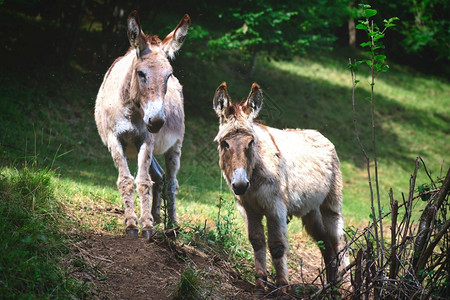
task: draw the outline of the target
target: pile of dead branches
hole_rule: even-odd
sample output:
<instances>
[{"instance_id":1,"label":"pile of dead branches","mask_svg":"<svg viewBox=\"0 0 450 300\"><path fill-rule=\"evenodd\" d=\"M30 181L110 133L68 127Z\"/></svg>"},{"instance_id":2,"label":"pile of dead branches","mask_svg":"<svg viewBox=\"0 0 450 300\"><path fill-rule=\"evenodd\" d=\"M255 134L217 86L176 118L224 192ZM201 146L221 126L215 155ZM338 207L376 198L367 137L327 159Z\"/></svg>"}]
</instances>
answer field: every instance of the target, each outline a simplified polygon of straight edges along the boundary
<instances>
[{"instance_id":1,"label":"pile of dead branches","mask_svg":"<svg viewBox=\"0 0 450 300\"><path fill-rule=\"evenodd\" d=\"M396 198L390 189L390 211L378 219L360 232L353 232L349 246L354 254L354 260L349 269L351 280L352 290L347 296L352 299L444 299L450 295L450 230L450 222L448 218L449 208L450 168L445 178L441 177L434 181L421 158L417 158L414 171L410 179L410 185L407 197L403 194L400 200ZM429 184L416 185L418 169L422 165L428 176ZM374 229L382 224L383 220L390 223L390 235L383 236ZM414 209L420 206L421 201L427 203L419 214L414 213Z\"/></svg>"}]
</instances>

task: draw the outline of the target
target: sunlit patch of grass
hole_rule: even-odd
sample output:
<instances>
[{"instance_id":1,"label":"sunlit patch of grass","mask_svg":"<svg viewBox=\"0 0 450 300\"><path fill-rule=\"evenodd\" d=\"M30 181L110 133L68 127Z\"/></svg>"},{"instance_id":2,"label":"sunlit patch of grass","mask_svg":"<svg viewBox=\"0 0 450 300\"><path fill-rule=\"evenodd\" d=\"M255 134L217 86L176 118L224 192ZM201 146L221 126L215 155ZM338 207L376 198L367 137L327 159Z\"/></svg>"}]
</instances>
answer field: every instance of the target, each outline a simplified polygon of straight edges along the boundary
<instances>
[{"instance_id":1,"label":"sunlit patch of grass","mask_svg":"<svg viewBox=\"0 0 450 300\"><path fill-rule=\"evenodd\" d=\"M71 252L67 245L70 240L64 232L71 225L64 216L64 211L54 192L56 177L54 173L46 168L40 169L25 166L20 169L1 167L0 172L0 253L0 294L5 298L83 298L87 290L83 284L70 278L70 271L62 266L62 262Z\"/></svg>"},{"instance_id":2,"label":"sunlit patch of grass","mask_svg":"<svg viewBox=\"0 0 450 300\"><path fill-rule=\"evenodd\" d=\"M68 178L61 178L57 189L56 194L64 205L69 216L81 227L92 232L116 234L120 234L124 232L123 213L123 206L120 195L117 189L112 186L98 186Z\"/></svg>"}]
</instances>

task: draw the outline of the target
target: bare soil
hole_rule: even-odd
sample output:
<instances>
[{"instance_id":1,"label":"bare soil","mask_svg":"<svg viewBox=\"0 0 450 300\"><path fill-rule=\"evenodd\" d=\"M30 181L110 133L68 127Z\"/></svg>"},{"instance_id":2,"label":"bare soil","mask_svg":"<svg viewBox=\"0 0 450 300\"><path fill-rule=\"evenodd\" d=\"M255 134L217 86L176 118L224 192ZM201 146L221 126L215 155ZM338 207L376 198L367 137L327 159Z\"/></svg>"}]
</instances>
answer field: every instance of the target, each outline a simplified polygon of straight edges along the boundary
<instances>
[{"instance_id":1,"label":"bare soil","mask_svg":"<svg viewBox=\"0 0 450 300\"><path fill-rule=\"evenodd\" d=\"M190 246L181 244L172 239L149 241L143 238L132 239L125 236L119 236L94 234L73 245L86 268L78 267L74 276L92 285L92 292L88 298L93 299L156 299L173 299L173 293L176 289L181 277L187 266L199 271L202 280L200 288L202 297L209 299L243 299L248 300L261 298L253 295L253 283L242 279L240 273L231 268L230 264L214 255L208 255L200 250ZM290 281L295 284L309 284L316 278L322 265L320 254L316 247L306 246L301 242L291 245L288 258Z\"/></svg>"}]
</instances>

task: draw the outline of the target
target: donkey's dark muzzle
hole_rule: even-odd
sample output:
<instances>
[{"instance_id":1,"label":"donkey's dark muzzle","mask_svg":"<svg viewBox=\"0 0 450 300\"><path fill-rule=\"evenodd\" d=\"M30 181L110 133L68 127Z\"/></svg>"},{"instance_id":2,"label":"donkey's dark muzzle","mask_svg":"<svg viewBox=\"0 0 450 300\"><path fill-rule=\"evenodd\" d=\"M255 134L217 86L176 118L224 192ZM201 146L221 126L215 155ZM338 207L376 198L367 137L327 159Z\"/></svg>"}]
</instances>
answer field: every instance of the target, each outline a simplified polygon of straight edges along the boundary
<instances>
[{"instance_id":1,"label":"donkey's dark muzzle","mask_svg":"<svg viewBox=\"0 0 450 300\"><path fill-rule=\"evenodd\" d=\"M160 129L161 129L165 122L166 121L162 118L154 118L156 119L152 119L147 126L148 130L152 133L158 133Z\"/></svg>"},{"instance_id":2,"label":"donkey's dark muzzle","mask_svg":"<svg viewBox=\"0 0 450 300\"><path fill-rule=\"evenodd\" d=\"M233 191L236 195L242 195L246 192L250 185L245 169L241 168L239 168L235 170L234 169L231 184Z\"/></svg>"},{"instance_id":3,"label":"donkey's dark muzzle","mask_svg":"<svg viewBox=\"0 0 450 300\"><path fill-rule=\"evenodd\" d=\"M233 183L232 186L233 192L237 195L243 195L247 190L249 186L249 182L243 182L236 184L237 183Z\"/></svg>"}]
</instances>

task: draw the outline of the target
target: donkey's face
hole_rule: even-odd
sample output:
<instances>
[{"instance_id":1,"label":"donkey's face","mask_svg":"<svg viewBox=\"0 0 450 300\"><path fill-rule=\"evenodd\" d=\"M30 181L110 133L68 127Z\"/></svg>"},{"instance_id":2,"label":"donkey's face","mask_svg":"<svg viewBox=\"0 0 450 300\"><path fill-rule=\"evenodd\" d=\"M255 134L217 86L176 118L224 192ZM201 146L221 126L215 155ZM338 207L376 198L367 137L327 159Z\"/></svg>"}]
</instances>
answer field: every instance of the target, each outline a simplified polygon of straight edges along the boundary
<instances>
[{"instance_id":1,"label":"donkey's face","mask_svg":"<svg viewBox=\"0 0 450 300\"><path fill-rule=\"evenodd\" d=\"M131 77L130 96L140 109L145 124L150 132L157 133L165 123L166 117L164 111L164 100L167 90L168 82L172 74L172 68L168 58L173 58L175 53L181 46L187 35L190 22L189 16L185 15L175 29L165 37L163 41L155 36L147 36L142 31L137 12L133 11L128 18L128 35L131 46L136 50L137 58L133 64Z\"/></svg>"},{"instance_id":2,"label":"donkey's face","mask_svg":"<svg viewBox=\"0 0 450 300\"><path fill-rule=\"evenodd\" d=\"M222 83L217 90L213 102L214 108L220 120L220 127L219 132L215 140L219 143L220 166L235 195L244 195L250 186L251 177L256 164L257 142L253 129L253 119L257 116L262 104L262 91L255 82L247 99L243 104L232 104L227 92L226 83Z\"/></svg>"}]
</instances>

